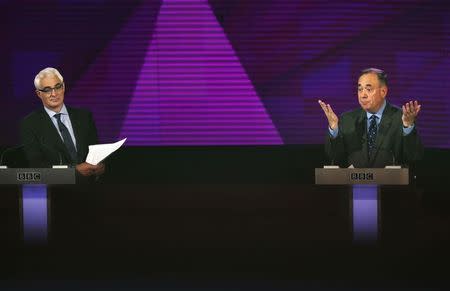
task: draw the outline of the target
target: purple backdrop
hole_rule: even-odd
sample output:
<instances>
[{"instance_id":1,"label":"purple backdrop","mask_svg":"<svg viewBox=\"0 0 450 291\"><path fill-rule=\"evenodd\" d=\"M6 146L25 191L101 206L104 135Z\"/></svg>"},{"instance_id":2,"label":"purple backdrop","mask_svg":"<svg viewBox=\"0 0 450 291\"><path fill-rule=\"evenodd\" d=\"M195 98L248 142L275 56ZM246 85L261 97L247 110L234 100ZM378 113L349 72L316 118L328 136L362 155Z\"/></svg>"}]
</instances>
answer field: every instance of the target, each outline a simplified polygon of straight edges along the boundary
<instances>
[{"instance_id":1,"label":"purple backdrop","mask_svg":"<svg viewBox=\"0 0 450 291\"><path fill-rule=\"evenodd\" d=\"M338 113L357 107L356 80L360 69L373 66L385 69L390 77L389 101L398 105L415 98L424 105L417 125L427 147L450 148L450 129L445 118L450 107L450 98L446 95L450 85L450 74L446 73L450 63L450 8L446 1L341 1L337 2L284 0L260 1L213 0L115 1L54 0L50 1L0 1L3 25L0 29L2 40L0 60L4 65L0 75L6 83L2 91L2 105L0 145L17 144L17 125L21 118L39 104L33 88L33 77L42 67L55 66L63 72L67 86L66 104L87 107L94 113L102 142L112 142L121 137L129 137L128 145L231 145L276 144L321 144L325 133L326 121L316 100L320 98L332 104Z\"/></svg>"}]
</instances>

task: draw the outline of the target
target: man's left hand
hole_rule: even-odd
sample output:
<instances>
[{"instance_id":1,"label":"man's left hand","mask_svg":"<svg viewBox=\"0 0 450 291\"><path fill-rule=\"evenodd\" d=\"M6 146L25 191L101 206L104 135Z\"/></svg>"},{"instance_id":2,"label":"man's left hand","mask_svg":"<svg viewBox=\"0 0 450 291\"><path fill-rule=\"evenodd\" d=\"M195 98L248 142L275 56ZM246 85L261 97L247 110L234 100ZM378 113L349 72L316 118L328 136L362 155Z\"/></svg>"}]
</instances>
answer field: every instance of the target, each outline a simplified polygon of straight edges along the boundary
<instances>
[{"instance_id":1,"label":"man's left hand","mask_svg":"<svg viewBox=\"0 0 450 291\"><path fill-rule=\"evenodd\" d=\"M403 126L405 127L409 127L413 125L421 108L421 105L417 102L419 101L411 101L406 103L406 104L402 106L402 111L403 113L402 118Z\"/></svg>"},{"instance_id":2,"label":"man's left hand","mask_svg":"<svg viewBox=\"0 0 450 291\"><path fill-rule=\"evenodd\" d=\"M80 164L79 163L76 167L76 170L82 175L87 177L88 176L94 176L92 175L98 176L104 173L105 169L105 167L103 163L100 163L96 165L89 164L89 163L84 162Z\"/></svg>"},{"instance_id":3,"label":"man's left hand","mask_svg":"<svg viewBox=\"0 0 450 291\"><path fill-rule=\"evenodd\" d=\"M105 170L105 165L103 163L99 163L98 165L97 163L97 166L94 171L94 175L98 176L103 174Z\"/></svg>"}]
</instances>

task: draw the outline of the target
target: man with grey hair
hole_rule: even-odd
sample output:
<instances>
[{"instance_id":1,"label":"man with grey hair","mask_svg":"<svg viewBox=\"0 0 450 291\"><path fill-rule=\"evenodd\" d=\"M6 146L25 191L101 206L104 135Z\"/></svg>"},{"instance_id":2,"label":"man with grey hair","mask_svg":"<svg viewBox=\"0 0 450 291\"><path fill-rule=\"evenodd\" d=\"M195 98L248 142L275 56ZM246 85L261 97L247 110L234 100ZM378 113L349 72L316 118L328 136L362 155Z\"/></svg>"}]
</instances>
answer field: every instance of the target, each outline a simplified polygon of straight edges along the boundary
<instances>
[{"instance_id":1,"label":"man with grey hair","mask_svg":"<svg viewBox=\"0 0 450 291\"><path fill-rule=\"evenodd\" d=\"M403 164L408 165L420 159L423 155L423 147L417 132L416 118L421 109L421 105L416 101L411 101L403 105L401 109L392 105L385 100L388 90L387 74L382 70L374 68L369 68L362 71L358 80L358 99L360 108L343 114L338 118L330 105L320 100L318 101L328 119L328 132L325 145L326 152L331 161L341 166L347 166L352 165L357 168L370 167L378 168L394 164Z\"/></svg>"},{"instance_id":2,"label":"man with grey hair","mask_svg":"<svg viewBox=\"0 0 450 291\"><path fill-rule=\"evenodd\" d=\"M52 165L63 164L75 167L78 174L85 177L98 176L104 173L104 164L92 165L88 163L84 162L88 152L88 146L94 144L98 143L97 136L97 132L94 121L90 112L86 110L69 107L64 104L65 83L63 77L56 68L45 68L36 75L34 82L37 96L41 99L43 106L25 117L21 125L21 137L27 159L30 167L51 167Z\"/></svg>"}]
</instances>

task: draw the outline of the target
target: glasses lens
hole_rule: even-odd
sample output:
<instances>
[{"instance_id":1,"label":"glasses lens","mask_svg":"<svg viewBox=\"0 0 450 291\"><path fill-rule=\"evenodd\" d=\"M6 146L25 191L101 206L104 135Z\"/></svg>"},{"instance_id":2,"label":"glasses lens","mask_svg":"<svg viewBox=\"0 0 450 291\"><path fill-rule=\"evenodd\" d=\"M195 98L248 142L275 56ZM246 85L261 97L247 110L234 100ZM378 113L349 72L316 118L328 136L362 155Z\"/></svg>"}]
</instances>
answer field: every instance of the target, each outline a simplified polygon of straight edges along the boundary
<instances>
[{"instance_id":1,"label":"glasses lens","mask_svg":"<svg viewBox=\"0 0 450 291\"><path fill-rule=\"evenodd\" d=\"M63 88L64 84L63 83L59 83L55 85L56 86L52 88L50 87L45 87L45 88L40 90L40 91L48 94L52 92L53 90L58 91L59 91Z\"/></svg>"}]
</instances>

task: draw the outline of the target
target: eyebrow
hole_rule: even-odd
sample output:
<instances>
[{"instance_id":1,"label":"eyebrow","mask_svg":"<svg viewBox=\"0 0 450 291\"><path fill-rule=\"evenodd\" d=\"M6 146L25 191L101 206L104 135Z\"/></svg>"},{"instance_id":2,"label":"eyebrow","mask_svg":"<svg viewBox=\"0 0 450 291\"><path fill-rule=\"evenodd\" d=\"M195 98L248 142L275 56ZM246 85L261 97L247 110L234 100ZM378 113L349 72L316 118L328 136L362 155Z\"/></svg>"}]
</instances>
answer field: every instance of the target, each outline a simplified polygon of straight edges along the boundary
<instances>
[{"instance_id":1,"label":"eyebrow","mask_svg":"<svg viewBox=\"0 0 450 291\"><path fill-rule=\"evenodd\" d=\"M63 83L58 83L53 86L54 87L47 86L41 89L52 88L53 88Z\"/></svg>"},{"instance_id":2,"label":"eyebrow","mask_svg":"<svg viewBox=\"0 0 450 291\"><path fill-rule=\"evenodd\" d=\"M372 87L372 85L371 84L367 84L367 85L364 86L366 87ZM362 84L358 83L358 87L362 87Z\"/></svg>"}]
</instances>

